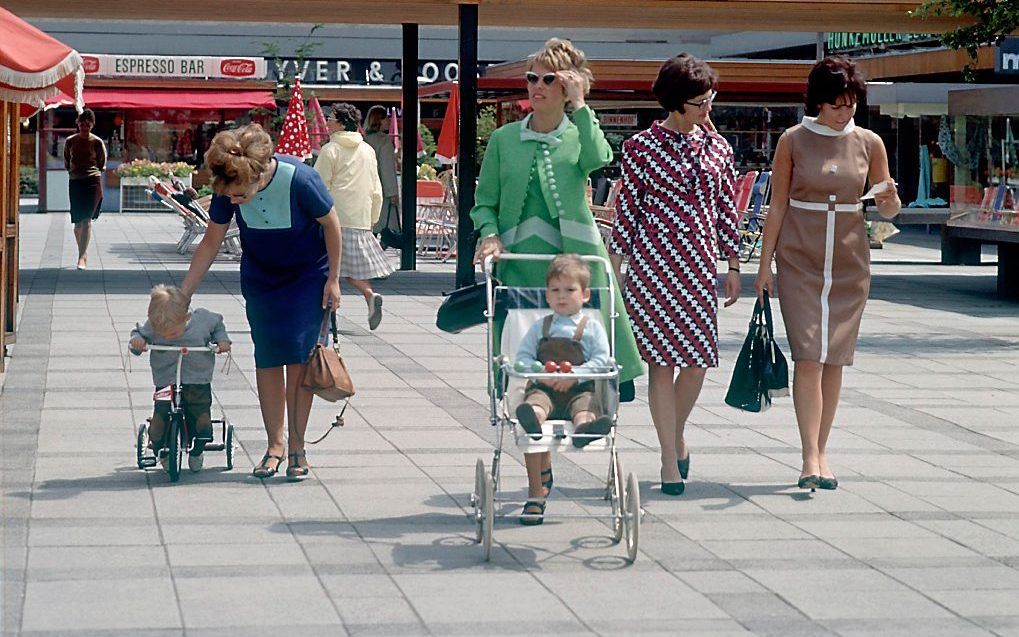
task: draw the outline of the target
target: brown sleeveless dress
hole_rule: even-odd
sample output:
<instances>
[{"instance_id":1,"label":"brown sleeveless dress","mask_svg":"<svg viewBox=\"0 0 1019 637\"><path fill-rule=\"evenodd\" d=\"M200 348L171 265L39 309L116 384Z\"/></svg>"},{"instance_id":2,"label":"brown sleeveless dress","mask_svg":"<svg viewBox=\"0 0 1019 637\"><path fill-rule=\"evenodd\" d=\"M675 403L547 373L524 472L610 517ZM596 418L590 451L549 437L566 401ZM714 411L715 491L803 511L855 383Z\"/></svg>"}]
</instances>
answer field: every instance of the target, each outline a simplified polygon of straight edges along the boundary
<instances>
[{"instance_id":1,"label":"brown sleeveless dress","mask_svg":"<svg viewBox=\"0 0 1019 637\"><path fill-rule=\"evenodd\" d=\"M812 118L804 118L803 123L787 130L783 135L793 151L789 206L783 222L776 249L777 284L781 299L781 308L793 361L813 361L834 365L852 365L860 324L870 287L870 253L860 198L865 192L873 148L882 141L874 132L850 124L841 132L816 123Z\"/></svg>"}]
</instances>

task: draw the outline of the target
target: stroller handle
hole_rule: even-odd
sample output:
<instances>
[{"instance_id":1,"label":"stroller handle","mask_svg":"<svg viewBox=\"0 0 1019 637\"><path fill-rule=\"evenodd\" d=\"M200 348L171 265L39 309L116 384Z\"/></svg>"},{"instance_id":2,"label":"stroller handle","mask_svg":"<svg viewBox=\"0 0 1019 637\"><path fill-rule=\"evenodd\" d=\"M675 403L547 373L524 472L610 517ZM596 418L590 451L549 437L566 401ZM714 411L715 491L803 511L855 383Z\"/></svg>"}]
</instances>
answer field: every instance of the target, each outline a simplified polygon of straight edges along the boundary
<instances>
[{"instance_id":1,"label":"stroller handle","mask_svg":"<svg viewBox=\"0 0 1019 637\"><path fill-rule=\"evenodd\" d=\"M536 254L503 252L498 258L498 260L512 261L543 261L550 262L556 258L560 254ZM607 275L613 275L614 271L610 261L606 258L595 255L578 255L584 261L590 263L597 263L601 265ZM494 264L496 259L492 254L485 257L483 265L486 275L491 275L494 270Z\"/></svg>"}]
</instances>

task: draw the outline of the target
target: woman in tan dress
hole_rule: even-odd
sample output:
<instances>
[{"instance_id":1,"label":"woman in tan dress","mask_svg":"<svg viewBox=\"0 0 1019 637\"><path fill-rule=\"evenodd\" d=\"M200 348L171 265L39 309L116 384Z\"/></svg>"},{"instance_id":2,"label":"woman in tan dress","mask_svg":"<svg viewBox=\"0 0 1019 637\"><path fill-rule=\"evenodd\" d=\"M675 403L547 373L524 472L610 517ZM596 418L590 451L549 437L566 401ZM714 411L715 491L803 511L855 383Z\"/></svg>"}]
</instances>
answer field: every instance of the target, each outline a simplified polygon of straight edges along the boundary
<instances>
[{"instance_id":1,"label":"woman in tan dress","mask_svg":"<svg viewBox=\"0 0 1019 637\"><path fill-rule=\"evenodd\" d=\"M806 100L807 116L802 123L787 130L778 141L773 166L773 196L766 224L759 271L755 285L758 295L775 292L770 261L776 260L783 315L794 365L793 400L801 438L803 463L798 487L835 489L838 483L827 461L825 450L838 405L842 381L842 366L852 365L860 323L870 286L869 249L861 199L868 184L885 184L875 198L881 216L893 218L902 206L890 177L886 150L879 136L853 123L857 102L865 96L865 83L849 60L835 56L820 61L809 74Z\"/></svg>"}]
</instances>

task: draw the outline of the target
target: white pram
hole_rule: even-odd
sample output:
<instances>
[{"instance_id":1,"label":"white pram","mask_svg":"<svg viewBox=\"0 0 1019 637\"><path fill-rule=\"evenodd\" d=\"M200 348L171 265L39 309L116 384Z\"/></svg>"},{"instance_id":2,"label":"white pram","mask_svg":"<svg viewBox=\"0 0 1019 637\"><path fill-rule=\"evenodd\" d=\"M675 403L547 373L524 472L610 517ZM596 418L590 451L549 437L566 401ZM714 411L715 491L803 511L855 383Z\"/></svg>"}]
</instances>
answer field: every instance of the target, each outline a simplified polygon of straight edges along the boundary
<instances>
[{"instance_id":1,"label":"white pram","mask_svg":"<svg viewBox=\"0 0 1019 637\"><path fill-rule=\"evenodd\" d=\"M609 368L569 374L571 379L594 382L593 402L601 414L611 417L612 427L608 435L576 434L572 421L548 419L541 425L542 435L536 440L523 430L515 416L516 407L522 402L527 384L532 381L563 379L563 374L525 371L518 371L512 359L523 336L534 323L550 313L543 288L524 288L504 286L493 275L493 263L490 257L484 263L488 303L486 312L487 324L488 382L491 424L499 428L490 472L486 471L484 460L479 458L476 464L475 487L470 499L476 530L476 541L482 544L485 561L490 558L494 518L510 514L502 511L496 512L496 504L512 502L498 499L502 447L506 431L510 432L515 443L524 453L553 452L584 453L607 451L609 458L604 499L610 501L613 538L616 543L625 538L626 557L632 564L637 554L641 511L637 478L632 472L625 478L616 447L616 429L619 400L619 369L615 362L615 333L612 318L616 316L613 270L607 259L595 256L583 256L590 267L604 272L608 287L591 287L591 302L582 310L591 320L601 322L609 336L610 355ZM502 253L500 260L523 260L551 262L555 255L535 255ZM541 514L545 517L607 517L594 514ZM573 437L594 438L581 449L574 448ZM505 318L501 335L497 335L497 316ZM512 501L517 507L525 503ZM530 497L531 502L544 500Z\"/></svg>"},{"instance_id":2,"label":"white pram","mask_svg":"<svg viewBox=\"0 0 1019 637\"><path fill-rule=\"evenodd\" d=\"M192 244L204 234L210 222L207 210L200 204L196 192L190 188L186 188L179 182L175 180L168 184L154 176L149 176L149 191L152 197L181 216L184 226L184 231L176 246L176 251L181 254L186 254ZM224 238L222 251L226 254L237 257L242 253L238 229L233 220Z\"/></svg>"}]
</instances>

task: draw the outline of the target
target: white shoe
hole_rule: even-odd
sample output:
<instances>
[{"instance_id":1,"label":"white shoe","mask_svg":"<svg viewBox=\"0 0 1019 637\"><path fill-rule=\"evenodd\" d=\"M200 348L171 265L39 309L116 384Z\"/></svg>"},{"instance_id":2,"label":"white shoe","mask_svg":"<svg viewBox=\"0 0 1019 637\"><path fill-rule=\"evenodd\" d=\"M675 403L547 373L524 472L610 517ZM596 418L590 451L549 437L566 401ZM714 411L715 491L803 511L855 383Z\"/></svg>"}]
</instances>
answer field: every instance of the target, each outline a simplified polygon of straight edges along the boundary
<instances>
[{"instance_id":1,"label":"white shoe","mask_svg":"<svg viewBox=\"0 0 1019 637\"><path fill-rule=\"evenodd\" d=\"M204 462L204 458L203 454L195 455L188 455L188 462L189 470L194 473L200 472L202 470Z\"/></svg>"},{"instance_id":2,"label":"white shoe","mask_svg":"<svg viewBox=\"0 0 1019 637\"><path fill-rule=\"evenodd\" d=\"M380 323L382 319L382 313L383 297L379 294L373 294L372 298L369 304L369 309L368 322L370 330L374 331Z\"/></svg>"}]
</instances>

